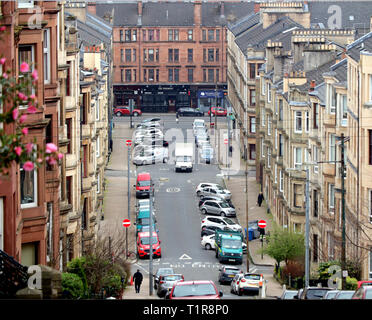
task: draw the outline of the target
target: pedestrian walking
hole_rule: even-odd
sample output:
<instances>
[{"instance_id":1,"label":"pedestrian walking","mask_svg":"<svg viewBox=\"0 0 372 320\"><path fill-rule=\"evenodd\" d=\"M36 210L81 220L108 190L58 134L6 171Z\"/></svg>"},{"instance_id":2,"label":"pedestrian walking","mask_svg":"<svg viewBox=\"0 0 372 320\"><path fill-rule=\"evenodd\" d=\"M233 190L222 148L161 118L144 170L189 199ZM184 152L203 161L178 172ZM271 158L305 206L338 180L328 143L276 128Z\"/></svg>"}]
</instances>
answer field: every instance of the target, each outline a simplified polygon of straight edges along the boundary
<instances>
[{"instance_id":1,"label":"pedestrian walking","mask_svg":"<svg viewBox=\"0 0 372 320\"><path fill-rule=\"evenodd\" d=\"M179 122L179 115L177 111L176 113L176 119L177 125Z\"/></svg>"},{"instance_id":2,"label":"pedestrian walking","mask_svg":"<svg viewBox=\"0 0 372 320\"><path fill-rule=\"evenodd\" d=\"M140 287L142 283L143 277L143 276L139 269L137 269L137 271L133 276L134 281L135 285L135 289L136 293L140 293Z\"/></svg>"},{"instance_id":3,"label":"pedestrian walking","mask_svg":"<svg viewBox=\"0 0 372 320\"><path fill-rule=\"evenodd\" d=\"M261 191L258 196L257 202L259 207L261 207L261 205L264 199L263 193Z\"/></svg>"}]
</instances>

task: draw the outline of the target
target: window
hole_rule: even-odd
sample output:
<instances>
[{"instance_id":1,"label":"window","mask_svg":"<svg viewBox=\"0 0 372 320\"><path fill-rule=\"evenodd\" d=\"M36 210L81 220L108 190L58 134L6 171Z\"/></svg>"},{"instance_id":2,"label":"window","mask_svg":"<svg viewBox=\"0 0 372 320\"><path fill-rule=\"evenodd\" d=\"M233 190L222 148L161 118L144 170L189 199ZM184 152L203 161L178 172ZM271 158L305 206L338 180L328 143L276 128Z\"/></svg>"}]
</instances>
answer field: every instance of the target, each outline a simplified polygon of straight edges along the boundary
<instances>
[{"instance_id":1,"label":"window","mask_svg":"<svg viewBox=\"0 0 372 320\"><path fill-rule=\"evenodd\" d=\"M261 95L265 96L266 92L265 93L266 89L265 91L266 88L265 87L266 85L265 80L262 76L261 81Z\"/></svg>"},{"instance_id":2,"label":"window","mask_svg":"<svg viewBox=\"0 0 372 320\"><path fill-rule=\"evenodd\" d=\"M142 36L143 40L143 41L147 41L147 35L146 30L143 30L142 34L143 32L143 38Z\"/></svg>"},{"instance_id":3,"label":"window","mask_svg":"<svg viewBox=\"0 0 372 320\"><path fill-rule=\"evenodd\" d=\"M135 42L137 41L137 30L132 30L132 41Z\"/></svg>"},{"instance_id":4,"label":"window","mask_svg":"<svg viewBox=\"0 0 372 320\"><path fill-rule=\"evenodd\" d=\"M301 133L302 131L302 112L300 111L295 111L295 133Z\"/></svg>"},{"instance_id":5,"label":"window","mask_svg":"<svg viewBox=\"0 0 372 320\"><path fill-rule=\"evenodd\" d=\"M319 160L319 148L317 146L313 146L313 162L318 162ZM314 165L313 168L314 173L318 173L319 166L318 165Z\"/></svg>"},{"instance_id":6,"label":"window","mask_svg":"<svg viewBox=\"0 0 372 320\"><path fill-rule=\"evenodd\" d=\"M120 49L120 62L124 62L124 49Z\"/></svg>"},{"instance_id":7,"label":"window","mask_svg":"<svg viewBox=\"0 0 372 320\"><path fill-rule=\"evenodd\" d=\"M175 82L179 82L179 70L180 69L176 68L174 70L174 80Z\"/></svg>"},{"instance_id":8,"label":"window","mask_svg":"<svg viewBox=\"0 0 372 320\"><path fill-rule=\"evenodd\" d=\"M305 114L305 132L309 132L309 111L306 111Z\"/></svg>"},{"instance_id":9,"label":"window","mask_svg":"<svg viewBox=\"0 0 372 320\"><path fill-rule=\"evenodd\" d=\"M214 60L214 49L208 49L208 60L209 62L213 62Z\"/></svg>"},{"instance_id":10,"label":"window","mask_svg":"<svg viewBox=\"0 0 372 320\"><path fill-rule=\"evenodd\" d=\"M131 82L132 80L132 73L130 69L126 69L125 72L125 81L127 82Z\"/></svg>"},{"instance_id":11,"label":"window","mask_svg":"<svg viewBox=\"0 0 372 320\"><path fill-rule=\"evenodd\" d=\"M206 62L207 60L207 49L204 48L203 51L203 61Z\"/></svg>"},{"instance_id":12,"label":"window","mask_svg":"<svg viewBox=\"0 0 372 320\"><path fill-rule=\"evenodd\" d=\"M179 39L179 30L177 29L169 29L168 32L168 41L178 41Z\"/></svg>"},{"instance_id":13,"label":"window","mask_svg":"<svg viewBox=\"0 0 372 320\"><path fill-rule=\"evenodd\" d=\"M264 146L264 140L265 139L261 138L261 157L264 158L265 157Z\"/></svg>"},{"instance_id":14,"label":"window","mask_svg":"<svg viewBox=\"0 0 372 320\"><path fill-rule=\"evenodd\" d=\"M131 49L125 49L125 58L126 62L131 62Z\"/></svg>"},{"instance_id":15,"label":"window","mask_svg":"<svg viewBox=\"0 0 372 320\"><path fill-rule=\"evenodd\" d=\"M315 190L313 190L313 215L314 217L318 217L318 192L315 188Z\"/></svg>"},{"instance_id":16,"label":"window","mask_svg":"<svg viewBox=\"0 0 372 320\"><path fill-rule=\"evenodd\" d=\"M154 60L154 49L148 49L148 60L149 62L153 62Z\"/></svg>"},{"instance_id":17,"label":"window","mask_svg":"<svg viewBox=\"0 0 372 320\"><path fill-rule=\"evenodd\" d=\"M208 69L208 82L215 82L214 77L214 69Z\"/></svg>"},{"instance_id":18,"label":"window","mask_svg":"<svg viewBox=\"0 0 372 320\"><path fill-rule=\"evenodd\" d=\"M255 160L256 158L256 145L254 144L249 144L249 159L251 160Z\"/></svg>"},{"instance_id":19,"label":"window","mask_svg":"<svg viewBox=\"0 0 372 320\"><path fill-rule=\"evenodd\" d=\"M256 64L254 63L250 63L249 66L249 75L250 79L255 79L256 75Z\"/></svg>"},{"instance_id":20,"label":"window","mask_svg":"<svg viewBox=\"0 0 372 320\"><path fill-rule=\"evenodd\" d=\"M150 41L154 41L154 31L155 30L151 29L149 30L148 31L148 40Z\"/></svg>"},{"instance_id":21,"label":"window","mask_svg":"<svg viewBox=\"0 0 372 320\"><path fill-rule=\"evenodd\" d=\"M67 136L68 141L67 148L67 153L69 153L70 154L72 150L72 119L70 118L66 118L66 122Z\"/></svg>"},{"instance_id":22,"label":"window","mask_svg":"<svg viewBox=\"0 0 372 320\"><path fill-rule=\"evenodd\" d=\"M293 204L294 206L299 208L302 207L303 197L302 191L303 187L301 184L293 184L294 199L293 197L294 202Z\"/></svg>"},{"instance_id":23,"label":"window","mask_svg":"<svg viewBox=\"0 0 372 320\"><path fill-rule=\"evenodd\" d=\"M65 91L66 95L66 96L70 96L71 94L71 80L72 82L71 75L71 61L67 61L67 64L70 66L67 68L66 81L66 87L65 85L66 93Z\"/></svg>"},{"instance_id":24,"label":"window","mask_svg":"<svg viewBox=\"0 0 372 320\"><path fill-rule=\"evenodd\" d=\"M136 62L136 49L132 49L133 55L133 62Z\"/></svg>"},{"instance_id":25,"label":"window","mask_svg":"<svg viewBox=\"0 0 372 320\"><path fill-rule=\"evenodd\" d=\"M168 49L168 61L171 62L178 62L179 60L179 49Z\"/></svg>"},{"instance_id":26,"label":"window","mask_svg":"<svg viewBox=\"0 0 372 320\"><path fill-rule=\"evenodd\" d=\"M333 260L334 258L334 240L331 232L328 231L327 233L328 251L328 258L329 260Z\"/></svg>"},{"instance_id":27,"label":"window","mask_svg":"<svg viewBox=\"0 0 372 320\"><path fill-rule=\"evenodd\" d=\"M328 199L329 209L333 209L334 211L335 203L335 186L333 184L329 184L328 195Z\"/></svg>"},{"instance_id":28,"label":"window","mask_svg":"<svg viewBox=\"0 0 372 320\"><path fill-rule=\"evenodd\" d=\"M369 218L371 224L372 222L372 189L369 189L368 192L368 206Z\"/></svg>"},{"instance_id":29,"label":"window","mask_svg":"<svg viewBox=\"0 0 372 320\"><path fill-rule=\"evenodd\" d=\"M190 29L188 31L188 40L191 41L193 40L193 31L194 30Z\"/></svg>"},{"instance_id":30,"label":"window","mask_svg":"<svg viewBox=\"0 0 372 320\"><path fill-rule=\"evenodd\" d=\"M121 30L119 31L120 37L120 42L123 42L123 30Z\"/></svg>"},{"instance_id":31,"label":"window","mask_svg":"<svg viewBox=\"0 0 372 320\"><path fill-rule=\"evenodd\" d=\"M270 103L271 103L272 99L271 93L272 95L271 89L271 85L269 82L267 85L267 102Z\"/></svg>"},{"instance_id":32,"label":"window","mask_svg":"<svg viewBox=\"0 0 372 320\"><path fill-rule=\"evenodd\" d=\"M31 171L25 171L21 165L20 172L20 180L21 202L21 208L26 208L35 207L38 205L37 200L37 169L35 169Z\"/></svg>"},{"instance_id":33,"label":"window","mask_svg":"<svg viewBox=\"0 0 372 320\"><path fill-rule=\"evenodd\" d=\"M319 105L318 103L314 103L313 106L313 127L314 129L318 129L319 119Z\"/></svg>"},{"instance_id":34,"label":"window","mask_svg":"<svg viewBox=\"0 0 372 320\"><path fill-rule=\"evenodd\" d=\"M277 184L277 164L275 164L274 167L274 183Z\"/></svg>"},{"instance_id":35,"label":"window","mask_svg":"<svg viewBox=\"0 0 372 320\"><path fill-rule=\"evenodd\" d=\"M98 136L96 140L96 157L100 157L100 137Z\"/></svg>"},{"instance_id":36,"label":"window","mask_svg":"<svg viewBox=\"0 0 372 320\"><path fill-rule=\"evenodd\" d=\"M313 262L318 262L318 235L314 234L313 237Z\"/></svg>"},{"instance_id":37,"label":"window","mask_svg":"<svg viewBox=\"0 0 372 320\"><path fill-rule=\"evenodd\" d=\"M206 41L206 30L202 30L202 41Z\"/></svg>"},{"instance_id":38,"label":"window","mask_svg":"<svg viewBox=\"0 0 372 320\"><path fill-rule=\"evenodd\" d=\"M215 30L212 29L208 30L208 41L214 41L214 31Z\"/></svg>"},{"instance_id":39,"label":"window","mask_svg":"<svg viewBox=\"0 0 372 320\"><path fill-rule=\"evenodd\" d=\"M283 116L283 100L281 99L279 99L279 121L282 121L284 119Z\"/></svg>"},{"instance_id":40,"label":"window","mask_svg":"<svg viewBox=\"0 0 372 320\"><path fill-rule=\"evenodd\" d=\"M203 69L203 82L207 82L207 70L205 69Z\"/></svg>"},{"instance_id":41,"label":"window","mask_svg":"<svg viewBox=\"0 0 372 320\"><path fill-rule=\"evenodd\" d=\"M148 69L148 80L149 82L153 82L154 80L154 69Z\"/></svg>"},{"instance_id":42,"label":"window","mask_svg":"<svg viewBox=\"0 0 372 320\"><path fill-rule=\"evenodd\" d=\"M220 41L220 31L218 28L216 31L216 41Z\"/></svg>"},{"instance_id":43,"label":"window","mask_svg":"<svg viewBox=\"0 0 372 320\"><path fill-rule=\"evenodd\" d=\"M88 176L88 159L89 161L88 147L87 145L83 145L83 159L82 176L85 178L89 177Z\"/></svg>"},{"instance_id":44,"label":"window","mask_svg":"<svg viewBox=\"0 0 372 320\"><path fill-rule=\"evenodd\" d=\"M50 29L48 28L44 30L43 50L44 74L44 83L50 83L51 75L51 65L50 56L51 58L50 49L51 51L50 44Z\"/></svg>"},{"instance_id":45,"label":"window","mask_svg":"<svg viewBox=\"0 0 372 320\"><path fill-rule=\"evenodd\" d=\"M282 134L279 134L279 157L282 157L283 156L284 146L284 138Z\"/></svg>"},{"instance_id":46,"label":"window","mask_svg":"<svg viewBox=\"0 0 372 320\"><path fill-rule=\"evenodd\" d=\"M271 124L272 124L271 116L268 116L267 119L267 133L269 137L271 134L271 126L272 128Z\"/></svg>"},{"instance_id":47,"label":"window","mask_svg":"<svg viewBox=\"0 0 372 320\"><path fill-rule=\"evenodd\" d=\"M193 49L188 49L188 62L193 62Z\"/></svg>"},{"instance_id":48,"label":"window","mask_svg":"<svg viewBox=\"0 0 372 320\"><path fill-rule=\"evenodd\" d=\"M35 66L34 47L33 45L20 45L18 50L19 54L19 67L24 62L26 62L30 67L30 73L32 72ZM28 92L35 94L35 90L30 83L28 90ZM20 82L22 82L23 77L22 73L19 73ZM27 105L23 106L26 107L26 106Z\"/></svg>"},{"instance_id":49,"label":"window","mask_svg":"<svg viewBox=\"0 0 372 320\"><path fill-rule=\"evenodd\" d=\"M271 148L269 147L267 147L267 167L270 168L271 166Z\"/></svg>"},{"instance_id":50,"label":"window","mask_svg":"<svg viewBox=\"0 0 372 320\"><path fill-rule=\"evenodd\" d=\"M250 106L255 106L256 102L256 93L255 89L250 89Z\"/></svg>"},{"instance_id":51,"label":"window","mask_svg":"<svg viewBox=\"0 0 372 320\"><path fill-rule=\"evenodd\" d=\"M283 192L283 181L284 183L283 179L284 179L283 175L283 171L281 169L279 172L279 191L282 192Z\"/></svg>"},{"instance_id":52,"label":"window","mask_svg":"<svg viewBox=\"0 0 372 320\"><path fill-rule=\"evenodd\" d=\"M336 91L334 87L332 85L328 84L327 85L328 93L328 97L329 113L331 114L335 114L336 112Z\"/></svg>"},{"instance_id":53,"label":"window","mask_svg":"<svg viewBox=\"0 0 372 320\"><path fill-rule=\"evenodd\" d=\"M169 68L171 69L168 69L168 80L169 82L173 82L174 81L173 78L173 69Z\"/></svg>"},{"instance_id":54,"label":"window","mask_svg":"<svg viewBox=\"0 0 372 320\"><path fill-rule=\"evenodd\" d=\"M130 42L131 40L131 30L125 30L125 42Z\"/></svg>"},{"instance_id":55,"label":"window","mask_svg":"<svg viewBox=\"0 0 372 320\"><path fill-rule=\"evenodd\" d=\"M256 118L254 117L249 117L250 123L250 133L256 133Z\"/></svg>"},{"instance_id":56,"label":"window","mask_svg":"<svg viewBox=\"0 0 372 320\"><path fill-rule=\"evenodd\" d=\"M329 161L335 161L336 159L336 141L335 134L330 134L329 137Z\"/></svg>"},{"instance_id":57,"label":"window","mask_svg":"<svg viewBox=\"0 0 372 320\"><path fill-rule=\"evenodd\" d=\"M265 110L262 110L261 115L261 126L264 127L265 127Z\"/></svg>"},{"instance_id":58,"label":"window","mask_svg":"<svg viewBox=\"0 0 372 320\"><path fill-rule=\"evenodd\" d=\"M218 63L219 59L219 49L216 49L215 61L217 61Z\"/></svg>"},{"instance_id":59,"label":"window","mask_svg":"<svg viewBox=\"0 0 372 320\"><path fill-rule=\"evenodd\" d=\"M341 116L340 123L341 121L341 126L347 126L347 95L340 95L340 112Z\"/></svg>"},{"instance_id":60,"label":"window","mask_svg":"<svg viewBox=\"0 0 372 320\"><path fill-rule=\"evenodd\" d=\"M73 187L72 180L72 176L67 176L66 179L66 199L68 204L72 204L72 198L73 200L72 193Z\"/></svg>"},{"instance_id":61,"label":"window","mask_svg":"<svg viewBox=\"0 0 372 320\"><path fill-rule=\"evenodd\" d=\"M18 8L33 8L34 6L34 1L32 0L19 0L17 1L18 3Z\"/></svg>"},{"instance_id":62,"label":"window","mask_svg":"<svg viewBox=\"0 0 372 320\"><path fill-rule=\"evenodd\" d=\"M194 70L191 68L189 68L187 69L188 73L188 82L193 82L194 78L193 80L193 74Z\"/></svg>"},{"instance_id":63,"label":"window","mask_svg":"<svg viewBox=\"0 0 372 320\"><path fill-rule=\"evenodd\" d=\"M302 148L296 147L294 149L294 164L295 168L299 170L301 169L302 161Z\"/></svg>"}]
</instances>

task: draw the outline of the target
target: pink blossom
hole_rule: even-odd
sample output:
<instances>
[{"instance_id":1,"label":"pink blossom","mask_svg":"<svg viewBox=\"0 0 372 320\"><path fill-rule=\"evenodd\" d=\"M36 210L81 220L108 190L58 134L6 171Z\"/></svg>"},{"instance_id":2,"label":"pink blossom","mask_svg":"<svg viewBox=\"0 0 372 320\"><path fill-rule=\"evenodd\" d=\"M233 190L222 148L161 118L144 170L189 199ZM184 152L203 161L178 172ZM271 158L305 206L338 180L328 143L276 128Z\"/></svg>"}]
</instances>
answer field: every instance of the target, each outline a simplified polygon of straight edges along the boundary
<instances>
[{"instance_id":1,"label":"pink blossom","mask_svg":"<svg viewBox=\"0 0 372 320\"><path fill-rule=\"evenodd\" d=\"M20 71L23 73L29 72L29 66L26 62L22 62L22 64L20 66Z\"/></svg>"},{"instance_id":2,"label":"pink blossom","mask_svg":"<svg viewBox=\"0 0 372 320\"><path fill-rule=\"evenodd\" d=\"M1 58L0 60L0 64L3 65L5 64L6 58Z\"/></svg>"},{"instance_id":3,"label":"pink blossom","mask_svg":"<svg viewBox=\"0 0 372 320\"><path fill-rule=\"evenodd\" d=\"M2 76L3 76L4 79L8 79L8 74L4 72Z\"/></svg>"},{"instance_id":4,"label":"pink blossom","mask_svg":"<svg viewBox=\"0 0 372 320\"><path fill-rule=\"evenodd\" d=\"M1 32L3 32L7 29L6 28L5 26L1 26L0 29Z\"/></svg>"},{"instance_id":5,"label":"pink blossom","mask_svg":"<svg viewBox=\"0 0 372 320\"><path fill-rule=\"evenodd\" d=\"M29 97L30 99L35 100L36 99L36 95L35 94L31 94Z\"/></svg>"},{"instance_id":6,"label":"pink blossom","mask_svg":"<svg viewBox=\"0 0 372 320\"><path fill-rule=\"evenodd\" d=\"M22 148L18 146L14 148L15 153L19 156L20 156L22 152Z\"/></svg>"},{"instance_id":7,"label":"pink blossom","mask_svg":"<svg viewBox=\"0 0 372 320\"><path fill-rule=\"evenodd\" d=\"M28 107L27 111L29 114L33 114L37 112L37 110L35 106L30 103Z\"/></svg>"},{"instance_id":8,"label":"pink blossom","mask_svg":"<svg viewBox=\"0 0 372 320\"><path fill-rule=\"evenodd\" d=\"M19 92L18 95L19 99L24 100L24 101L28 99L28 97L24 94L21 92Z\"/></svg>"},{"instance_id":9,"label":"pink blossom","mask_svg":"<svg viewBox=\"0 0 372 320\"><path fill-rule=\"evenodd\" d=\"M52 153L57 151L58 149L56 145L52 143L47 143L46 146L46 153Z\"/></svg>"},{"instance_id":10,"label":"pink blossom","mask_svg":"<svg viewBox=\"0 0 372 320\"><path fill-rule=\"evenodd\" d=\"M22 129L22 134L26 136L27 134L28 136L28 128L26 127Z\"/></svg>"},{"instance_id":11,"label":"pink blossom","mask_svg":"<svg viewBox=\"0 0 372 320\"><path fill-rule=\"evenodd\" d=\"M56 159L52 157L48 159L48 161L49 165L53 165L57 163Z\"/></svg>"},{"instance_id":12,"label":"pink blossom","mask_svg":"<svg viewBox=\"0 0 372 320\"><path fill-rule=\"evenodd\" d=\"M25 114L21 115L21 116L19 120L21 124L25 122L27 118L27 116L28 115Z\"/></svg>"},{"instance_id":13,"label":"pink blossom","mask_svg":"<svg viewBox=\"0 0 372 320\"><path fill-rule=\"evenodd\" d=\"M34 69L31 75L35 82L36 81L38 80L38 73L36 69Z\"/></svg>"},{"instance_id":14,"label":"pink blossom","mask_svg":"<svg viewBox=\"0 0 372 320\"><path fill-rule=\"evenodd\" d=\"M63 154L62 153L58 153L58 158L60 161L63 157Z\"/></svg>"},{"instance_id":15,"label":"pink blossom","mask_svg":"<svg viewBox=\"0 0 372 320\"><path fill-rule=\"evenodd\" d=\"M30 154L33 150L33 143L27 143L25 147L28 154ZM26 127L25 129L27 129Z\"/></svg>"},{"instance_id":16,"label":"pink blossom","mask_svg":"<svg viewBox=\"0 0 372 320\"><path fill-rule=\"evenodd\" d=\"M19 112L17 108L15 108L12 112L13 120L17 120L18 118Z\"/></svg>"},{"instance_id":17,"label":"pink blossom","mask_svg":"<svg viewBox=\"0 0 372 320\"><path fill-rule=\"evenodd\" d=\"M34 163L30 161L26 161L23 166L23 169L26 171L32 171L34 168Z\"/></svg>"},{"instance_id":18,"label":"pink blossom","mask_svg":"<svg viewBox=\"0 0 372 320\"><path fill-rule=\"evenodd\" d=\"M39 158L37 160L38 163L42 163L43 161L43 159Z\"/></svg>"}]
</instances>

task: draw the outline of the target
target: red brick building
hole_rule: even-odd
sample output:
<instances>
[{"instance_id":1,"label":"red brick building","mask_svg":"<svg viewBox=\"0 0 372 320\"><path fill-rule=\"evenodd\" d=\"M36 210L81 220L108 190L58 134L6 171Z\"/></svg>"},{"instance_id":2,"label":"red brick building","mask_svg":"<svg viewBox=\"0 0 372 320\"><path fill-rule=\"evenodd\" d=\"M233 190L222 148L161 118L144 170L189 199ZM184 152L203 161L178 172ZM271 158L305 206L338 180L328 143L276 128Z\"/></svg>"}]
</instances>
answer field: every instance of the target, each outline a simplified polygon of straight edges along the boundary
<instances>
[{"instance_id":1,"label":"red brick building","mask_svg":"<svg viewBox=\"0 0 372 320\"><path fill-rule=\"evenodd\" d=\"M6 29L0 52L6 59L4 71L11 68L13 77L18 77L20 64L25 61L38 70L39 78L34 92L37 98L38 104L37 113L28 116L26 125L29 129L30 142L36 138L38 148L43 149L48 141L58 145L58 114L59 98L57 68L57 54L58 24L57 20L59 9L58 1L35 2L31 1L1 1L0 6L3 19L1 23ZM59 249L59 169L58 165L48 167L44 166L31 172L26 172L17 165L13 165L8 177L1 177L0 192L0 214L2 214L2 250L13 257L24 265L47 264L58 266ZM9 134L14 130L13 126L6 125L5 129ZM9 109L11 105L3 105L4 110Z\"/></svg>"},{"instance_id":2,"label":"red brick building","mask_svg":"<svg viewBox=\"0 0 372 320\"><path fill-rule=\"evenodd\" d=\"M204 2L200 1L188 2L154 2L128 1L128 3L107 4L99 3L90 3L89 11L110 22L113 26L113 56L114 66L113 87L115 99L114 105L128 105L128 99L134 99L136 106L141 108L145 112L160 112L175 111L178 107L198 106L207 111L210 105L215 103L216 95L218 104L222 105L226 83L226 48L227 44L226 33L226 26L237 19L253 12L254 2L228 1Z\"/></svg>"}]
</instances>

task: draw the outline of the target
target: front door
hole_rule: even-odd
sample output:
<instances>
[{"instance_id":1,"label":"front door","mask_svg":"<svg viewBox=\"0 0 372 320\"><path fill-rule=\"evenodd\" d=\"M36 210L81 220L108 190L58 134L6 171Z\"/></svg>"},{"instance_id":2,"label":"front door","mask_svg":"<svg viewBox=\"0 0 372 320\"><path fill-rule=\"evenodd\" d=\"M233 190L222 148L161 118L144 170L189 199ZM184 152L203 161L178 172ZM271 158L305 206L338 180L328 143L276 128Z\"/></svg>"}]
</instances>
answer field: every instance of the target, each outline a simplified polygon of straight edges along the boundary
<instances>
[{"instance_id":1,"label":"front door","mask_svg":"<svg viewBox=\"0 0 372 320\"><path fill-rule=\"evenodd\" d=\"M168 100L168 112L175 112L176 110L176 98L174 97L169 97Z\"/></svg>"}]
</instances>

